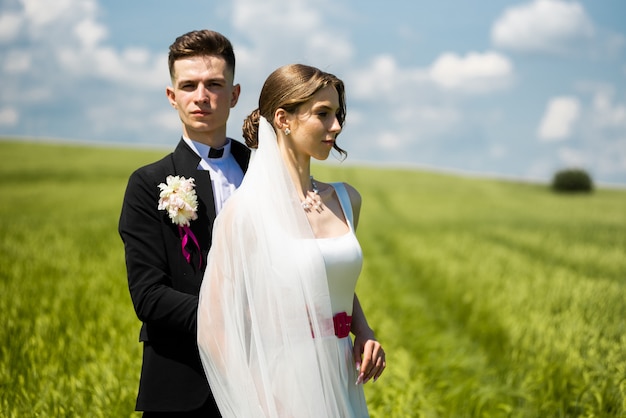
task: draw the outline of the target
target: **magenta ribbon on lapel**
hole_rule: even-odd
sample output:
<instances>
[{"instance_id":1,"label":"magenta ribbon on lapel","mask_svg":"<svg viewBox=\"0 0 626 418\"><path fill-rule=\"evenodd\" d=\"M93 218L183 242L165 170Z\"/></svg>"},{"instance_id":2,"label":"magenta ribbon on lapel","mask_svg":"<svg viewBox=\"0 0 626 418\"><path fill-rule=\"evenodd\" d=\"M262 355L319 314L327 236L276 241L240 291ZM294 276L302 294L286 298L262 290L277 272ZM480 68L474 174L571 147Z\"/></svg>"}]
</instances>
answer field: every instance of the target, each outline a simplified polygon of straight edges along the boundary
<instances>
[{"instance_id":1,"label":"magenta ribbon on lapel","mask_svg":"<svg viewBox=\"0 0 626 418\"><path fill-rule=\"evenodd\" d=\"M187 262L190 263L191 261L191 255L189 251L187 251L186 246L190 238L194 243L199 253L200 258L199 260L199 264L198 268L200 268L202 263L202 253L198 242L195 236L191 230L188 226L178 226L179 232L182 241L181 242L182 252Z\"/></svg>"}]
</instances>

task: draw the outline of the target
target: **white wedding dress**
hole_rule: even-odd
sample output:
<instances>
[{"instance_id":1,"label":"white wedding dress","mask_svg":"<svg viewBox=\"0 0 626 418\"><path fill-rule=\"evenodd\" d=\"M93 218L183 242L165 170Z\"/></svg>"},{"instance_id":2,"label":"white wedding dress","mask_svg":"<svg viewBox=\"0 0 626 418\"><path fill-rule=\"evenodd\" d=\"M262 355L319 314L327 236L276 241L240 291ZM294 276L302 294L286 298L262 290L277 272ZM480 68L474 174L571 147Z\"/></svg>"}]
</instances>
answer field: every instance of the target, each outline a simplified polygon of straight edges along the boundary
<instances>
[{"instance_id":1,"label":"white wedding dress","mask_svg":"<svg viewBox=\"0 0 626 418\"><path fill-rule=\"evenodd\" d=\"M316 239L324 258L333 315L345 312L351 317L356 284L362 267L362 255L361 248L355 235L352 219L352 210L348 194L343 184L333 184L342 206L344 216L348 222L349 232L339 237ZM352 348L352 341L350 336L339 339L331 340L329 345L336 345L338 350L337 361L337 375L338 379L334 384L334 391L342 394L342 406L341 417L369 417L367 410L362 385L355 385L358 375L355 365Z\"/></svg>"},{"instance_id":2,"label":"white wedding dress","mask_svg":"<svg viewBox=\"0 0 626 418\"><path fill-rule=\"evenodd\" d=\"M316 239L278 149L275 133L270 124L262 118L259 128L259 149L255 152L242 185L227 202L217 218L213 229L213 240L201 289L198 310L198 345L203 365L213 393L223 417L326 418L360 418L368 416L362 385L356 385L357 375L353 358L351 337L337 338L333 318L338 311L351 315L355 286L361 267L362 257L352 224L351 206L342 183L335 186L349 226L349 233L336 238Z\"/></svg>"}]
</instances>

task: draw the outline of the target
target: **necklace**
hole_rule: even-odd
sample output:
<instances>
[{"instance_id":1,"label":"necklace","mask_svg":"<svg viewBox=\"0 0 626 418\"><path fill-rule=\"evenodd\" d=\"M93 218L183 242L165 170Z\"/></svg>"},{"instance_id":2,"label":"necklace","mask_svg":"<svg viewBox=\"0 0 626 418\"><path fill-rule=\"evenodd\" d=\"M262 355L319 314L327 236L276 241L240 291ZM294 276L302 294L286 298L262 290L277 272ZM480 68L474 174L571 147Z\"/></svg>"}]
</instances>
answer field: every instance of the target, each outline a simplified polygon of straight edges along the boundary
<instances>
[{"instance_id":1,"label":"necklace","mask_svg":"<svg viewBox=\"0 0 626 418\"><path fill-rule=\"evenodd\" d=\"M306 195L304 200L301 204L303 209L307 212L311 211L311 209L315 209L318 212L320 212L322 208L322 203L318 188L313 176L310 176L311 185L313 190L307 190Z\"/></svg>"}]
</instances>

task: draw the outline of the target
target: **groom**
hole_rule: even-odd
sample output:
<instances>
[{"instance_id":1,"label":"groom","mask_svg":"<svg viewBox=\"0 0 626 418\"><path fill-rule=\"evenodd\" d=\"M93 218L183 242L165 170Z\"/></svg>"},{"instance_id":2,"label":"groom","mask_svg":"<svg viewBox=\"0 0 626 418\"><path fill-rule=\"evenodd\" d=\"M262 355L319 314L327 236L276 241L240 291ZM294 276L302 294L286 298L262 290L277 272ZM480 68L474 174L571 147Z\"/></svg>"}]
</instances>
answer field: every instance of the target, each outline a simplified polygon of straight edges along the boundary
<instances>
[{"instance_id":1,"label":"groom","mask_svg":"<svg viewBox=\"0 0 626 418\"><path fill-rule=\"evenodd\" d=\"M137 316L142 322L140 339L143 343L143 363L136 409L144 412L144 417L157 416L219 416L199 359L196 337L198 295L212 238L212 227L215 217L228 197L240 184L248 165L250 151L242 144L226 137L226 127L230 109L237 104L241 86L234 84L235 58L230 41L218 32L203 30L188 33L177 38L169 49L169 68L172 85L165 90L169 101L178 112L182 125L182 137L174 152L159 161L138 169L130 176L123 203L119 225L119 232L124 243L129 289ZM171 219L166 210L159 209L160 184L167 183L168 176L178 176L194 180L198 206L195 215L187 215L188 227Z\"/></svg>"}]
</instances>

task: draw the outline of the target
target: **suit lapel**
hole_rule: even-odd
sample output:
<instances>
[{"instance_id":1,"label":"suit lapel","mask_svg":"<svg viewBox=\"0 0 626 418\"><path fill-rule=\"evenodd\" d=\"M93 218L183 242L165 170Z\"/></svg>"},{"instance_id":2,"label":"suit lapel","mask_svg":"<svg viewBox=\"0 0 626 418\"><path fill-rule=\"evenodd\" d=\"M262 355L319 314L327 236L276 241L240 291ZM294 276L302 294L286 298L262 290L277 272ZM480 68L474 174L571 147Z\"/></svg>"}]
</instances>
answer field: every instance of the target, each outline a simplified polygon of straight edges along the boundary
<instances>
[{"instance_id":1,"label":"suit lapel","mask_svg":"<svg viewBox=\"0 0 626 418\"><path fill-rule=\"evenodd\" d=\"M248 148L239 142L231 139L231 152L244 174L246 173L248 166L251 152L249 148Z\"/></svg>"}]
</instances>

